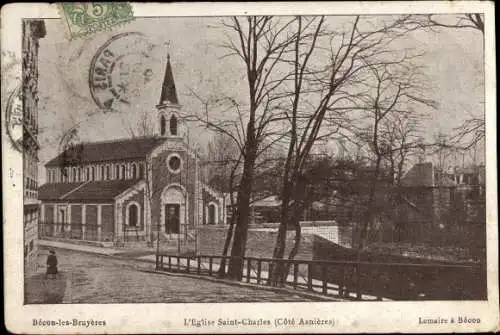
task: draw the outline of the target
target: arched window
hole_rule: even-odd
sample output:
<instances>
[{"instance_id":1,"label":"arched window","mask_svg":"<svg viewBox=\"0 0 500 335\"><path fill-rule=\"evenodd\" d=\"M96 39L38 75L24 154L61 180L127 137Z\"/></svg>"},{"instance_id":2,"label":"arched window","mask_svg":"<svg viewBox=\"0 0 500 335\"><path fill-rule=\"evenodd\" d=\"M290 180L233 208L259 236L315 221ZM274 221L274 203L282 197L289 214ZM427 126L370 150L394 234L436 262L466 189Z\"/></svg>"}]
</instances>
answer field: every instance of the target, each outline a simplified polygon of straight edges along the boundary
<instances>
[{"instance_id":1,"label":"arched window","mask_svg":"<svg viewBox=\"0 0 500 335\"><path fill-rule=\"evenodd\" d=\"M110 168L111 167L107 166L105 168L105 177L104 175L105 180L106 180L110 179L110 175L109 177L110 172Z\"/></svg>"},{"instance_id":2,"label":"arched window","mask_svg":"<svg viewBox=\"0 0 500 335\"><path fill-rule=\"evenodd\" d=\"M75 182L77 181L76 176L77 178L77 171L76 173L77 169L74 167L72 169L72 181Z\"/></svg>"},{"instance_id":3,"label":"arched window","mask_svg":"<svg viewBox=\"0 0 500 335\"><path fill-rule=\"evenodd\" d=\"M170 119L170 134L176 136L177 134L177 119L175 115L171 115L173 116Z\"/></svg>"},{"instance_id":4,"label":"arched window","mask_svg":"<svg viewBox=\"0 0 500 335\"><path fill-rule=\"evenodd\" d=\"M121 168L121 179L125 179L126 172L126 168L125 165L122 165Z\"/></svg>"},{"instance_id":5,"label":"arched window","mask_svg":"<svg viewBox=\"0 0 500 335\"><path fill-rule=\"evenodd\" d=\"M218 217L219 209L218 211L218 206L212 200L205 208L205 217L204 224L207 224L214 225L219 223Z\"/></svg>"},{"instance_id":6,"label":"arched window","mask_svg":"<svg viewBox=\"0 0 500 335\"><path fill-rule=\"evenodd\" d=\"M132 179L137 179L137 168L136 164L132 164Z\"/></svg>"},{"instance_id":7,"label":"arched window","mask_svg":"<svg viewBox=\"0 0 500 335\"><path fill-rule=\"evenodd\" d=\"M101 166L100 171L101 171L100 180L105 180L105 167L103 166Z\"/></svg>"},{"instance_id":8,"label":"arched window","mask_svg":"<svg viewBox=\"0 0 500 335\"><path fill-rule=\"evenodd\" d=\"M144 166L145 165L141 164L139 166L139 178L144 178Z\"/></svg>"},{"instance_id":9,"label":"arched window","mask_svg":"<svg viewBox=\"0 0 500 335\"><path fill-rule=\"evenodd\" d=\"M161 116L160 123L160 132L161 136L164 136L166 131L166 121L164 116Z\"/></svg>"},{"instance_id":10,"label":"arched window","mask_svg":"<svg viewBox=\"0 0 500 335\"><path fill-rule=\"evenodd\" d=\"M88 167L86 168L85 181L88 181L90 178L90 168Z\"/></svg>"},{"instance_id":11,"label":"arched window","mask_svg":"<svg viewBox=\"0 0 500 335\"><path fill-rule=\"evenodd\" d=\"M95 180L95 167L91 167L91 179L92 181Z\"/></svg>"},{"instance_id":12,"label":"arched window","mask_svg":"<svg viewBox=\"0 0 500 335\"><path fill-rule=\"evenodd\" d=\"M120 179L120 167L121 166L117 165L115 167L115 175L114 179Z\"/></svg>"},{"instance_id":13,"label":"arched window","mask_svg":"<svg viewBox=\"0 0 500 335\"><path fill-rule=\"evenodd\" d=\"M136 203L132 203L128 206L127 215L127 223L129 227L138 227L139 225L139 208L137 204Z\"/></svg>"}]
</instances>

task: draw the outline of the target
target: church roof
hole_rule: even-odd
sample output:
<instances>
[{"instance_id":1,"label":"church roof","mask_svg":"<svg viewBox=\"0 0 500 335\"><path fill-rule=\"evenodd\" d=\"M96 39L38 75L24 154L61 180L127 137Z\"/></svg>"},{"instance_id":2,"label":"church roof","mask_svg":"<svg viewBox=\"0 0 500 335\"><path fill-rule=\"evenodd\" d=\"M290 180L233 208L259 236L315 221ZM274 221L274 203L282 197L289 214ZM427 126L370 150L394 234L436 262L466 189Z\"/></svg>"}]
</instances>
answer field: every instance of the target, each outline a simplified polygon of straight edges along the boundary
<instances>
[{"instance_id":1,"label":"church roof","mask_svg":"<svg viewBox=\"0 0 500 335\"><path fill-rule=\"evenodd\" d=\"M166 138L150 137L143 137L141 138L127 139L99 142L83 143L70 147L56 157L45 164L46 167L57 166L68 166L96 162L115 161L119 161L145 158L154 148L166 141Z\"/></svg>"},{"instance_id":2,"label":"church roof","mask_svg":"<svg viewBox=\"0 0 500 335\"><path fill-rule=\"evenodd\" d=\"M43 201L97 201L112 200L121 193L137 184L139 180L108 180L104 181L95 181L75 183L55 183L45 184L39 187L38 194L38 198Z\"/></svg>"},{"instance_id":3,"label":"church roof","mask_svg":"<svg viewBox=\"0 0 500 335\"><path fill-rule=\"evenodd\" d=\"M159 104L161 105L169 103L174 104L178 104L178 100L176 90L175 84L173 76L172 69L170 61L170 57L168 54L167 59L167 65L161 92L161 95Z\"/></svg>"},{"instance_id":4,"label":"church roof","mask_svg":"<svg viewBox=\"0 0 500 335\"><path fill-rule=\"evenodd\" d=\"M63 196L73 190L77 187L83 184L81 181L76 183L50 183L42 185L38 188L38 200L59 200Z\"/></svg>"}]
</instances>

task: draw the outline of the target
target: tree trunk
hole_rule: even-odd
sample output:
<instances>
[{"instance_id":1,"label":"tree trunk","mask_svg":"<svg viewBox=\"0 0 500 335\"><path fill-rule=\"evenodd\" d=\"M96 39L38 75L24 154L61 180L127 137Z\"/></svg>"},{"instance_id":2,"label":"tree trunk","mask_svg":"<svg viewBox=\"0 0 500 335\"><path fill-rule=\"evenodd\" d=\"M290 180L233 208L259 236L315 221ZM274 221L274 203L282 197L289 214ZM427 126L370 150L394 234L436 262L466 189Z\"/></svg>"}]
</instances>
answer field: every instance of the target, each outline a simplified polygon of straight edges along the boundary
<instances>
[{"instance_id":1,"label":"tree trunk","mask_svg":"<svg viewBox=\"0 0 500 335\"><path fill-rule=\"evenodd\" d=\"M301 234L301 230L300 219L305 209L303 202L305 195L305 185L300 176L299 181L295 184L296 186L294 190L292 190L293 198L293 208L291 222L291 226L294 227L295 235L294 244L288 256L288 260L293 260L298 253L300 249ZM279 276L280 280L280 286L285 285L288 274L291 266L291 262L289 262L281 268L281 273Z\"/></svg>"},{"instance_id":2,"label":"tree trunk","mask_svg":"<svg viewBox=\"0 0 500 335\"><path fill-rule=\"evenodd\" d=\"M368 234L368 227L371 226L373 218L373 205L375 197L376 188L379 176L381 160L382 159L381 155L377 155L377 157L375 169L375 173L373 181L371 185L366 211L364 216L363 225L359 238L358 249L358 261L360 257L361 251L365 245Z\"/></svg>"},{"instance_id":3,"label":"tree trunk","mask_svg":"<svg viewBox=\"0 0 500 335\"><path fill-rule=\"evenodd\" d=\"M290 195L289 188L290 190L290 182L286 182L283 188L282 195L282 204L280 216L280 223L277 237L275 246L272 257L275 259L282 259L284 255L286 244L286 234L288 226L289 209ZM274 286L278 284L279 280L279 275L282 271L276 262L272 262L269 266L269 275L268 284Z\"/></svg>"},{"instance_id":4,"label":"tree trunk","mask_svg":"<svg viewBox=\"0 0 500 335\"><path fill-rule=\"evenodd\" d=\"M234 227L236 220L235 202L234 198L233 189L233 184L235 177L235 173L240 161L241 157L241 152L238 159L238 160L231 171L229 185L228 189L229 191L230 201L232 214L231 215L231 220L229 228L227 234L223 250L223 256L227 256L228 250L229 250L229 246L233 237ZM226 277L226 258L222 258L221 263L219 269L219 277Z\"/></svg>"},{"instance_id":5,"label":"tree trunk","mask_svg":"<svg viewBox=\"0 0 500 335\"><path fill-rule=\"evenodd\" d=\"M295 229L295 238L294 245L291 250L289 254L288 260L293 260L298 253L300 249L301 233L301 227L300 223L298 219L294 219ZM289 262L285 269L283 274L282 277L284 280L282 283L283 286L286 282L286 279L290 270L292 264L293 263Z\"/></svg>"},{"instance_id":6,"label":"tree trunk","mask_svg":"<svg viewBox=\"0 0 500 335\"><path fill-rule=\"evenodd\" d=\"M250 202L251 198L255 157L255 152L251 147L254 143L247 143L249 148L247 148L245 157L243 174L238 193L237 206L237 218L236 225L231 253L231 258L229 266L228 274L231 279L242 280L243 258L245 255L248 230L250 211Z\"/></svg>"},{"instance_id":7,"label":"tree trunk","mask_svg":"<svg viewBox=\"0 0 500 335\"><path fill-rule=\"evenodd\" d=\"M227 256L229 248L230 243L232 239L234 230L235 217L234 212L231 217L231 221L228 229L223 250L223 256ZM218 273L220 277L225 277L226 273L226 259L222 257L221 261L219 271Z\"/></svg>"}]
</instances>

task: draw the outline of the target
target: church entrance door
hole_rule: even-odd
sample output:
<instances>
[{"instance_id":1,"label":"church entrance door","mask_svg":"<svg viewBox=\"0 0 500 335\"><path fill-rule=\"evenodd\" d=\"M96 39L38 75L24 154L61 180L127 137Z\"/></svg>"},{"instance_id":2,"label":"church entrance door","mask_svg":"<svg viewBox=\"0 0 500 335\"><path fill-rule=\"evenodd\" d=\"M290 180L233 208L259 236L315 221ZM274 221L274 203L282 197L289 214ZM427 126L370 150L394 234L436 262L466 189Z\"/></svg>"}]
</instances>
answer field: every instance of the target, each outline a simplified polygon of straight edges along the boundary
<instances>
[{"instance_id":1,"label":"church entrance door","mask_svg":"<svg viewBox=\"0 0 500 335\"><path fill-rule=\"evenodd\" d=\"M179 233L180 221L180 204L166 204L165 207L165 232L168 233Z\"/></svg>"},{"instance_id":2,"label":"church entrance door","mask_svg":"<svg viewBox=\"0 0 500 335\"><path fill-rule=\"evenodd\" d=\"M215 206L214 204L210 204L208 207L208 224L216 224L216 219Z\"/></svg>"}]
</instances>

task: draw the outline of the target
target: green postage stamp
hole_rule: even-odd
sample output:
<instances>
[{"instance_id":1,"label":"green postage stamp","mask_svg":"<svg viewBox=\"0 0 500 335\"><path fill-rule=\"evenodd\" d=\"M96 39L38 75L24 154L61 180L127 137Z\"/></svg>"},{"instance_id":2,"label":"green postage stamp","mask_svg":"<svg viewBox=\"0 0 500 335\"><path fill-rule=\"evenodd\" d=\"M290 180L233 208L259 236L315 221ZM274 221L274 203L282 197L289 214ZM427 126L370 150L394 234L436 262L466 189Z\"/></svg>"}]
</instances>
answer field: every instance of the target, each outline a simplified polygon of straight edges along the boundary
<instances>
[{"instance_id":1,"label":"green postage stamp","mask_svg":"<svg viewBox=\"0 0 500 335\"><path fill-rule=\"evenodd\" d=\"M134 19L131 5L128 3L113 3L109 2L97 3L91 3L74 2L70 3L63 3L60 5L62 18L65 22L69 30L71 39L82 37L100 31L104 31L116 26L132 21Z\"/></svg>"}]
</instances>

